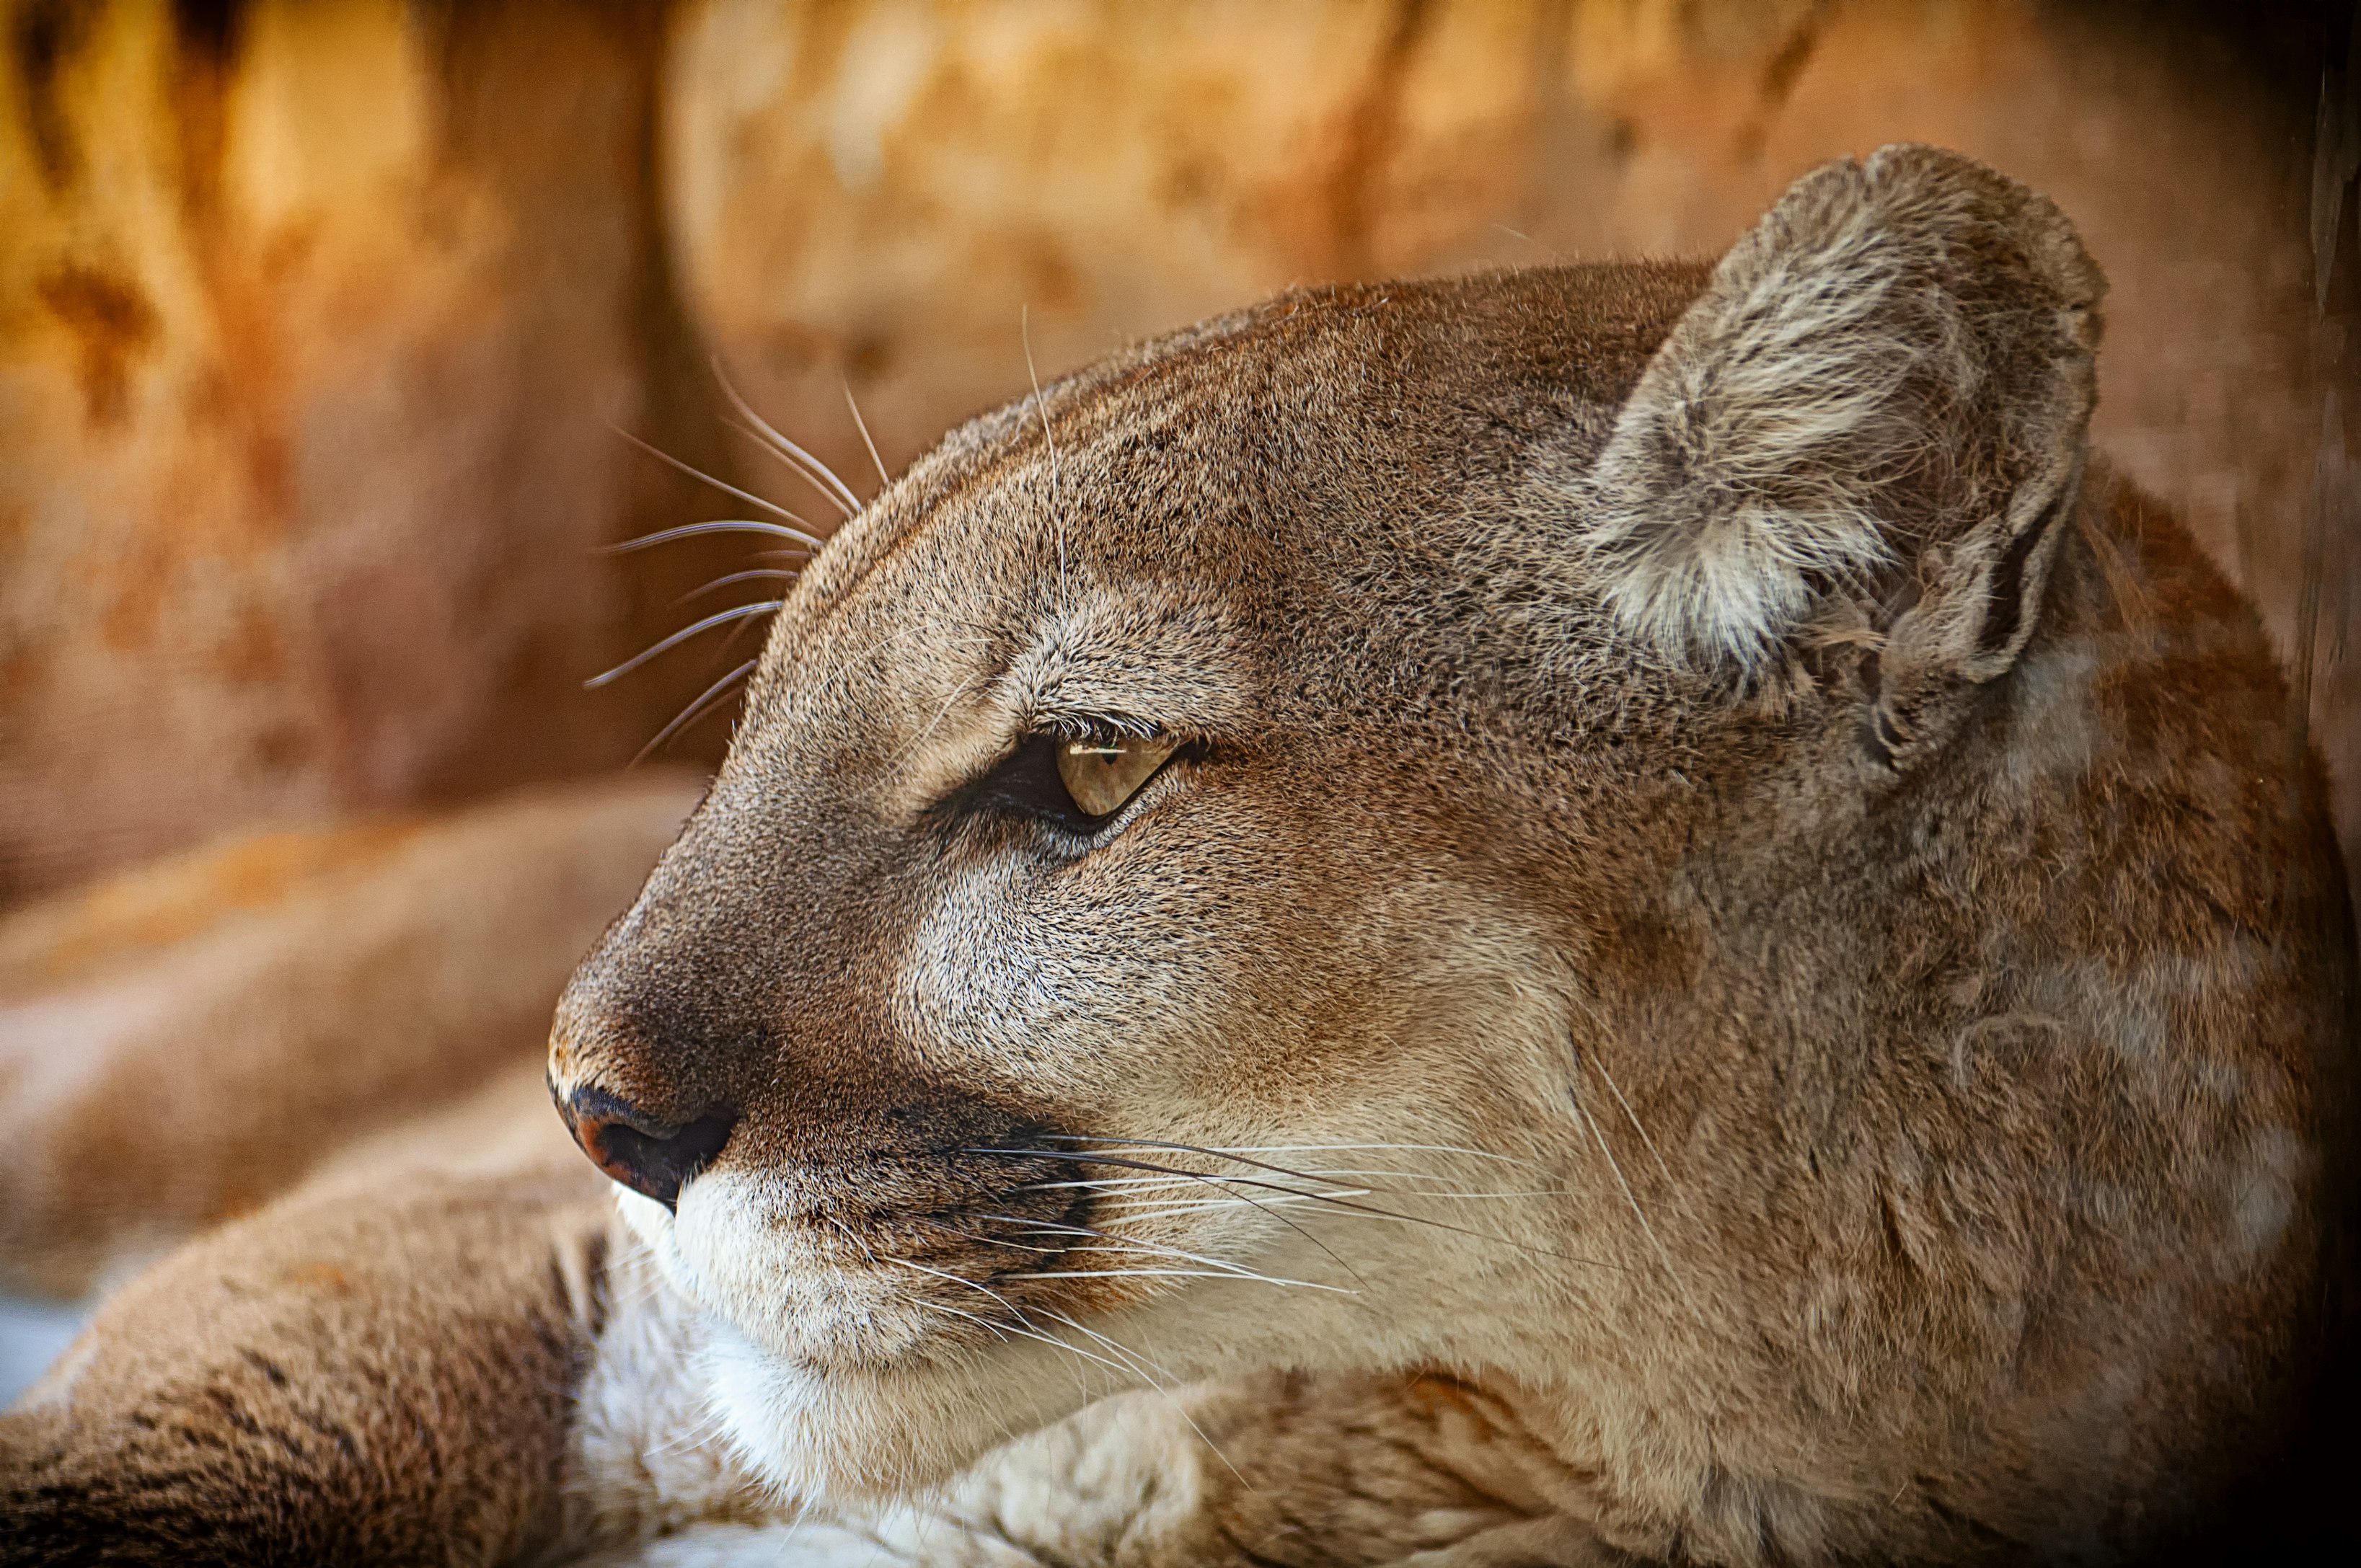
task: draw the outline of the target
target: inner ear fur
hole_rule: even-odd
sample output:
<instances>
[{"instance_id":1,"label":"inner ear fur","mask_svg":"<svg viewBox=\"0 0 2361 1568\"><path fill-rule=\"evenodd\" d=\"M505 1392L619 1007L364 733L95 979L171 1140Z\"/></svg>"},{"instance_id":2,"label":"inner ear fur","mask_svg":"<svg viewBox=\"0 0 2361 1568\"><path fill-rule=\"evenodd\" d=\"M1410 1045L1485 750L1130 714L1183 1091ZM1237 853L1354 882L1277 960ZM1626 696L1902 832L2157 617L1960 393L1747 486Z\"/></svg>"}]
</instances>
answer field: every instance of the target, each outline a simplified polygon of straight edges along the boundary
<instances>
[{"instance_id":1,"label":"inner ear fur","mask_svg":"<svg viewBox=\"0 0 2361 1568\"><path fill-rule=\"evenodd\" d=\"M2047 199L1961 156L1922 146L1897 146L1808 173L1726 256L1643 371L1589 477L1580 546L1619 622L1667 656L1752 683L1790 652L1806 626L1832 620L1875 627L1920 679L1984 682L2007 670L2033 630L2042 586L2083 468L2104 281L2064 216Z\"/></svg>"}]
</instances>

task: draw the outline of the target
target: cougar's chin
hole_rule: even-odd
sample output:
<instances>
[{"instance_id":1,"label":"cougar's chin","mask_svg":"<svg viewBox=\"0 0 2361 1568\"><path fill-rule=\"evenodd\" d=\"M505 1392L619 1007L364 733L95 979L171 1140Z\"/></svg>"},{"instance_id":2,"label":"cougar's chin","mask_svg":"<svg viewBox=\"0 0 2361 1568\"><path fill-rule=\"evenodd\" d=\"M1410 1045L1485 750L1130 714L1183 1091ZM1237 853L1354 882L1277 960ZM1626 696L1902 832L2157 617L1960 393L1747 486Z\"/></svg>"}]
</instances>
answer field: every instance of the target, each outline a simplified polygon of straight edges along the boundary
<instances>
[{"instance_id":1,"label":"cougar's chin","mask_svg":"<svg viewBox=\"0 0 2361 1568\"><path fill-rule=\"evenodd\" d=\"M621 1211L670 1288L698 1308L707 1323L701 1355L709 1406L740 1453L772 1484L795 1498L875 1497L939 1483L1005 1439L1057 1420L1103 1395L1137 1385L1102 1357L1096 1365L1064 1348L1003 1335L984 1350L946 1342L940 1316L917 1304L886 1269L846 1265L765 1220L757 1204L726 1179L698 1179L683 1188L677 1212L633 1193L620 1194Z\"/></svg>"},{"instance_id":2,"label":"cougar's chin","mask_svg":"<svg viewBox=\"0 0 2361 1568\"><path fill-rule=\"evenodd\" d=\"M844 1256L845 1249L815 1238L807 1228L779 1223L750 1183L718 1175L695 1179L682 1189L675 1212L630 1191L620 1194L622 1212L656 1263L667 1284L700 1309L782 1362L829 1373L886 1367L925 1349L940 1326L909 1300L906 1288L870 1259Z\"/></svg>"},{"instance_id":3,"label":"cougar's chin","mask_svg":"<svg viewBox=\"0 0 2361 1568\"><path fill-rule=\"evenodd\" d=\"M708 1355L709 1401L736 1448L772 1485L797 1499L875 1497L901 1494L943 1482L1004 1441L1062 1417L1089 1401L1072 1376L1057 1365L1007 1365L1028 1357L985 1356L983 1364L917 1362L883 1371L825 1370L779 1358L737 1330L719 1329Z\"/></svg>"}]
</instances>

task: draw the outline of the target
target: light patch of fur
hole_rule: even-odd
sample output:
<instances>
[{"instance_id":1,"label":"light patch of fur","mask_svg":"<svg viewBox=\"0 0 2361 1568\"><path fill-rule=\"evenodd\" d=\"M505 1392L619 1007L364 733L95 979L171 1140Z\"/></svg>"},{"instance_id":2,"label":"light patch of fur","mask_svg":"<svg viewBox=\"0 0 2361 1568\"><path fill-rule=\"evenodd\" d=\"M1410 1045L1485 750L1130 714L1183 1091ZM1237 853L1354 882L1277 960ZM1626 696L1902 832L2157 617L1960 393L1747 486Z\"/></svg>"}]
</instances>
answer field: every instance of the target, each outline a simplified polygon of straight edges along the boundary
<instances>
[{"instance_id":1,"label":"light patch of fur","mask_svg":"<svg viewBox=\"0 0 2361 1568\"><path fill-rule=\"evenodd\" d=\"M1943 284L1972 263L1954 252L1991 232L1991 190L1919 179L1922 148L1890 148L1862 164L1833 164L1801 181L1719 264L1705 296L1680 323L1649 365L1585 487L1597 504L1580 539L1621 625L1669 656L1752 674L1812 612L1821 595L1864 592L1874 576L1895 564L1896 484L1940 484L1970 431L1943 422L1977 397L1986 369L1979 327ZM2064 246L2037 247L2029 264L2069 316L2090 312L2101 284L2059 217L2041 203L2035 220L2067 235ZM2043 444L2068 455L2079 451L2091 400L2090 333L2075 323L2062 335L2081 356L2056 371L2068 387ZM2010 517L2004 543L2029 521Z\"/></svg>"},{"instance_id":2,"label":"light patch of fur","mask_svg":"<svg viewBox=\"0 0 2361 1568\"><path fill-rule=\"evenodd\" d=\"M1712 309L1686 320L1643 378L1594 475L1604 506L1585 539L1623 625L1667 652L1752 665L1807 609L1814 577L1857 582L1892 559L1873 500L1849 458L1879 437L1922 440L1921 433L1890 428L1884 416L1925 348L1881 310L1903 275L1894 240L1865 202L1802 249L1765 248L1750 236L1717 270Z\"/></svg>"},{"instance_id":3,"label":"light patch of fur","mask_svg":"<svg viewBox=\"0 0 2361 1568\"><path fill-rule=\"evenodd\" d=\"M589 1369L577 1391L565 1487L571 1541L642 1540L704 1520L774 1521L783 1512L719 1434L719 1419L708 1402L708 1359L712 1327L684 1295L669 1288L641 1249L630 1248L610 1261L601 1283L608 1315Z\"/></svg>"}]
</instances>

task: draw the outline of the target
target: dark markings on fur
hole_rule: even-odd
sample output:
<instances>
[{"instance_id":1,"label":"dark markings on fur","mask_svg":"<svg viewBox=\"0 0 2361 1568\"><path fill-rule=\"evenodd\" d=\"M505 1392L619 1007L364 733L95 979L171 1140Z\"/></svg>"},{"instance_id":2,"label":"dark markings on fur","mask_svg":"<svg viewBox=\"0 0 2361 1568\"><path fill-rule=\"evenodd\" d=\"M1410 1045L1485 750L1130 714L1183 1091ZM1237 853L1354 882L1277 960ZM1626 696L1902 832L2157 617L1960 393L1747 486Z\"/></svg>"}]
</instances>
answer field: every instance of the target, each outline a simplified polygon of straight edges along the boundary
<instances>
[{"instance_id":1,"label":"dark markings on fur","mask_svg":"<svg viewBox=\"0 0 2361 1568\"><path fill-rule=\"evenodd\" d=\"M2009 545L1999 565L1992 589L1991 611L1981 629L1977 641L1978 652L1989 655L2002 652L2014 636L2024 616L2024 575L2031 554L2071 500L2071 488L2056 498L2048 508Z\"/></svg>"}]
</instances>

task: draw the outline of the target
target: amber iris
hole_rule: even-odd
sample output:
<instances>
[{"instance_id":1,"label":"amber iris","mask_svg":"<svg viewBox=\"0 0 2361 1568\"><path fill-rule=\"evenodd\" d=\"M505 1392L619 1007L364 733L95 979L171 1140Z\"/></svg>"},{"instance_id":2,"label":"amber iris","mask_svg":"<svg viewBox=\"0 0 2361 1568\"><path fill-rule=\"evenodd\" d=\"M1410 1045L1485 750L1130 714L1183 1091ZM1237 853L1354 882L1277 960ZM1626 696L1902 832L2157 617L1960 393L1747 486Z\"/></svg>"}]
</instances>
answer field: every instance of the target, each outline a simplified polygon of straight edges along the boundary
<instances>
[{"instance_id":1,"label":"amber iris","mask_svg":"<svg viewBox=\"0 0 2361 1568\"><path fill-rule=\"evenodd\" d=\"M1059 774L1080 811L1091 817L1104 817L1122 807L1178 749L1176 740L1161 736L1079 740L1063 742L1056 752Z\"/></svg>"}]
</instances>

